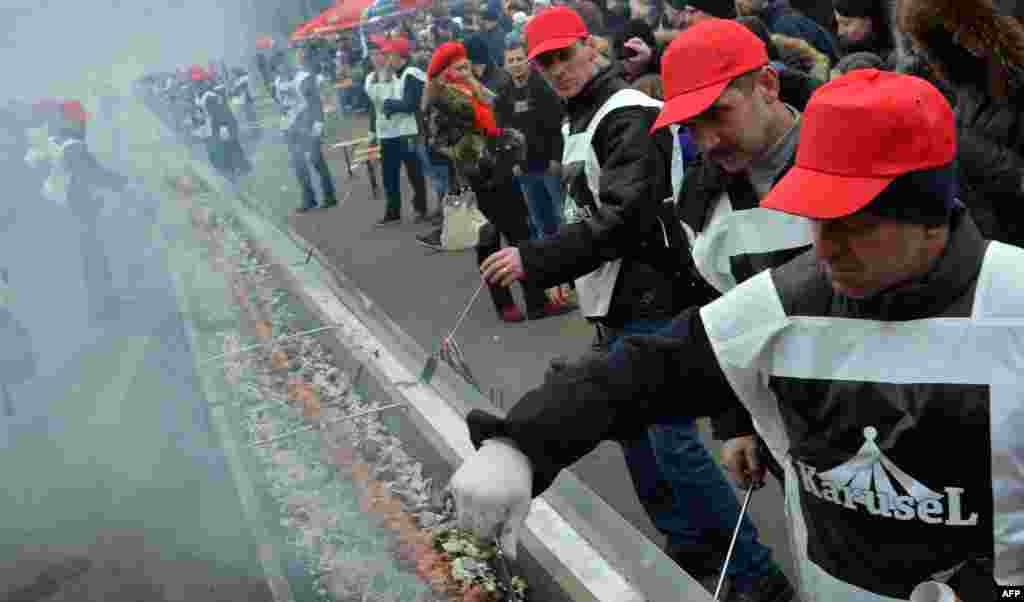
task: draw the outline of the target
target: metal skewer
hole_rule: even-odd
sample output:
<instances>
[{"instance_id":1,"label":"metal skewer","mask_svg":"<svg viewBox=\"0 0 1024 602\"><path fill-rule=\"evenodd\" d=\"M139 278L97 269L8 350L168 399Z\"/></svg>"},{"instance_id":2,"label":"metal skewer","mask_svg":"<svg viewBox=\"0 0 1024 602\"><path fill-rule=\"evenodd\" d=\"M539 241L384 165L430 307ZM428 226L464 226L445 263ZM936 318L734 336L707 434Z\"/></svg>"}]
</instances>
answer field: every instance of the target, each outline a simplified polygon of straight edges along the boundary
<instances>
[{"instance_id":1,"label":"metal skewer","mask_svg":"<svg viewBox=\"0 0 1024 602\"><path fill-rule=\"evenodd\" d=\"M742 523L748 509L755 486L751 483L746 493L745 498L740 511L738 520L732 536L731 540L714 595L715 602L718 602L727 572Z\"/></svg>"}]
</instances>

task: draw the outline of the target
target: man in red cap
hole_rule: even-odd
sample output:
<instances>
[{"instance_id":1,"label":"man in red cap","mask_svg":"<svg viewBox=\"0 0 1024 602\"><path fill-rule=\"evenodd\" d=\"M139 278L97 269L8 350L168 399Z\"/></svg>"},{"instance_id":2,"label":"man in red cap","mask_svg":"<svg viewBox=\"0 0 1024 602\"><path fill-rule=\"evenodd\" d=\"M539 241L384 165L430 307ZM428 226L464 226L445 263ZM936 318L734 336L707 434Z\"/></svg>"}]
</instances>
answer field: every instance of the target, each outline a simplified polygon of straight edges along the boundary
<instances>
[{"instance_id":1,"label":"man in red cap","mask_svg":"<svg viewBox=\"0 0 1024 602\"><path fill-rule=\"evenodd\" d=\"M381 58L375 59L376 71L368 75L365 88L375 111L375 135L381 150L383 184L387 198L385 215L376 225L381 226L400 223L402 206L400 176L403 163L414 192L412 203L417 215L416 222L421 224L427 220L427 198L426 185L418 150L420 126L418 122L420 102L426 80L426 73L408 63L412 45L404 38L379 41Z\"/></svg>"},{"instance_id":2,"label":"man in red cap","mask_svg":"<svg viewBox=\"0 0 1024 602\"><path fill-rule=\"evenodd\" d=\"M759 202L788 169L795 157L800 131L800 113L785 97L780 74L770 65L766 47L757 36L735 21L708 19L681 33L667 49L662 64L666 103L657 123L658 127L686 124L702 154L690 167L677 204L679 220L690 244L690 254L699 276L722 294L764 269L781 266L808 248L812 239L805 219L757 208ZM757 480L764 468L756 460L757 443L749 415L741 410L733 416L719 416L714 423L715 436L726 441L721 459L741 481Z\"/></svg>"},{"instance_id":3,"label":"man in red cap","mask_svg":"<svg viewBox=\"0 0 1024 602\"><path fill-rule=\"evenodd\" d=\"M290 164L299 182L302 193L302 203L296 212L304 213L318 207L329 208L337 205L336 192L332 174L322 152L322 138L324 126L324 116L321 97L317 83L306 55L300 53L297 59L299 64L294 66L283 53L277 65L278 75L275 82L276 99L283 111L281 126L289 150ZM310 171L310 165L318 172L323 199L318 204Z\"/></svg>"},{"instance_id":4,"label":"man in red cap","mask_svg":"<svg viewBox=\"0 0 1024 602\"><path fill-rule=\"evenodd\" d=\"M72 216L78 220L85 285L87 290L90 315L95 319L108 320L118 317L119 299L112 289L112 276L103 242L98 230L104 199L96 194L98 188L123 193L127 179L104 167L90 151L85 140L86 128L89 116L79 100L64 101L60 106L61 127L55 136L51 138L55 148L51 172L43 188L44 196L69 209Z\"/></svg>"},{"instance_id":5,"label":"man in red cap","mask_svg":"<svg viewBox=\"0 0 1024 602\"><path fill-rule=\"evenodd\" d=\"M596 326L602 351L619 347L624 336L653 333L669 325L673 316L688 306L707 302L715 292L701 279L692 277L679 255L681 246L670 202L682 181L677 169L675 133L668 128L651 131L663 104L627 86L618 68L601 58L582 19L568 7L556 7L533 18L526 27L528 56L566 104L569 123L563 151L563 182L567 184L567 224L551 239L524 242L498 252L486 260L481 268L487 281L507 284L520 279L546 288L574 280L582 315ZM713 590L720 565L713 552L725 552L728 536L740 516L732 485L703 445L694 421L684 420L654 428L625 439L622 447L637 493L656 527L668 536L667 551L682 568ZM767 548L758 542L754 528L747 520L737 551L737 575L752 581L776 580L775 593L791 590Z\"/></svg>"},{"instance_id":6,"label":"man in red cap","mask_svg":"<svg viewBox=\"0 0 1024 602\"><path fill-rule=\"evenodd\" d=\"M460 467L451 484L466 521L508 508L513 516L550 485L556 474L605 440L675 416L719 415L735 395L750 412L771 453L785 468L787 514L804 601L895 602L907 599L922 582L943 581L964 601L992 599L995 584L1024 584L1024 497L1024 454L1019 435L1024 427L1024 362L1019 343L1024 335L1024 285L1019 276L1024 250L984 238L957 196L955 118L948 101L931 83L913 76L859 69L822 86L807 107L795 165L759 206L808 219L815 247L783 267L762 272L705 307L685 311L658 337L634 337L608 359L583 367L570 378L532 390L502 419L476 411L467 416L472 439L482 449ZM516 475L497 486L480 478L483 473Z\"/></svg>"}]
</instances>

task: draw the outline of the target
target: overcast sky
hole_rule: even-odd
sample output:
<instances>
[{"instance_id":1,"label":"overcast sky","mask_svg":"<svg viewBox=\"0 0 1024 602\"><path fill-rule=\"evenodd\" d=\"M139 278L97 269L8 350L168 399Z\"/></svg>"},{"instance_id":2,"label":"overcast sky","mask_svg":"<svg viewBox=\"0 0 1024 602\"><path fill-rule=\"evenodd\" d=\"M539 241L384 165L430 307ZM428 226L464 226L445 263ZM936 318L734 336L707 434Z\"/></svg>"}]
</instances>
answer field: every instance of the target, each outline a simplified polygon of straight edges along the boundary
<instances>
[{"instance_id":1,"label":"overcast sky","mask_svg":"<svg viewBox=\"0 0 1024 602\"><path fill-rule=\"evenodd\" d=\"M88 73L94 73L104 79L124 80L138 74L221 57L235 64L251 49L256 32L267 30L276 0L0 0L0 44L0 73L4 78L4 96L32 97L44 94L67 94L67 88ZM263 13L255 15L253 7Z\"/></svg>"}]
</instances>

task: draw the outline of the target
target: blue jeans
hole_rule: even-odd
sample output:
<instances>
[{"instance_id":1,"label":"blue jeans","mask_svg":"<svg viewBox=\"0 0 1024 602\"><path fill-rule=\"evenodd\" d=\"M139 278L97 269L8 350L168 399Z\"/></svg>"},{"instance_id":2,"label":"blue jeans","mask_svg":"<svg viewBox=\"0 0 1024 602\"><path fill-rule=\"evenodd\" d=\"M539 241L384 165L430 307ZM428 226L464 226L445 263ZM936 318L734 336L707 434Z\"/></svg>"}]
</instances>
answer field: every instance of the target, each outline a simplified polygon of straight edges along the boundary
<instances>
[{"instance_id":1,"label":"blue jeans","mask_svg":"<svg viewBox=\"0 0 1024 602\"><path fill-rule=\"evenodd\" d=\"M522 175L516 177L528 205L531 238L536 239L540 238L549 239L557 235L561 219L562 198L560 184L556 177L542 172L535 172Z\"/></svg>"},{"instance_id":2,"label":"blue jeans","mask_svg":"<svg viewBox=\"0 0 1024 602\"><path fill-rule=\"evenodd\" d=\"M684 419L677 423L652 426L644 436L622 443L626 461L640 497L654 503L644 503L655 526L669 538L669 543L693 550L713 549L713 554L693 554L699 561L682 563L695 579L718 574L733 531L738 520L740 507L733 488L702 442L694 419ZM759 541L757 530L748 517L744 517L728 572L731 578L751 578L769 574L777 568L771 557L771 551ZM656 333L669 326L671 319L659 320L637 320L626 324L619 335L609 339L611 351L621 348L623 336ZM672 500L657 499L659 481L668 483L671 491L660 494L661 499L668 493Z\"/></svg>"},{"instance_id":3,"label":"blue jeans","mask_svg":"<svg viewBox=\"0 0 1024 602\"><path fill-rule=\"evenodd\" d=\"M448 190L449 182L449 164L447 161L437 162L432 161L427 151L425 144L419 143L417 149L418 153L427 176L430 182L430 186L435 192L439 201Z\"/></svg>"}]
</instances>

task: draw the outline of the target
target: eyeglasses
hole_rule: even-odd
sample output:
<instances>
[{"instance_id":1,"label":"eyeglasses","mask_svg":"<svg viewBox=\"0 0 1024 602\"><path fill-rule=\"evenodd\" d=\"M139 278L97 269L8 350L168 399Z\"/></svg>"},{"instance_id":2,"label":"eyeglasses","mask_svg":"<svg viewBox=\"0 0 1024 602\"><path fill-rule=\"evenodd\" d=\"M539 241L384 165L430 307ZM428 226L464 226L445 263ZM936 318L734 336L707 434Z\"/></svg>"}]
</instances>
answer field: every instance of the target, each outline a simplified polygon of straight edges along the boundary
<instances>
[{"instance_id":1,"label":"eyeglasses","mask_svg":"<svg viewBox=\"0 0 1024 602\"><path fill-rule=\"evenodd\" d=\"M575 56L577 48L576 45L567 47L542 53L530 61L532 66L542 69L550 69L556 63L564 63L570 61Z\"/></svg>"}]
</instances>

